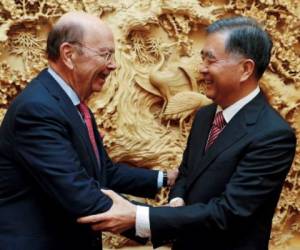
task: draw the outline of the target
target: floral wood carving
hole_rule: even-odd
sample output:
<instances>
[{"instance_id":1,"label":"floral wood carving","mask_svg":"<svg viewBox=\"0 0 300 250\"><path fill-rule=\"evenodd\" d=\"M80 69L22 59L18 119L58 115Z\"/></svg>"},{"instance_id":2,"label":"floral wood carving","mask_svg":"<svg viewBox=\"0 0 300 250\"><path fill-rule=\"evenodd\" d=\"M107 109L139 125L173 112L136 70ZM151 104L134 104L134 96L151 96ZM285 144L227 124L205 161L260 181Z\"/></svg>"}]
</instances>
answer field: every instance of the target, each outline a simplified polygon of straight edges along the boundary
<instances>
[{"instance_id":1,"label":"floral wood carving","mask_svg":"<svg viewBox=\"0 0 300 250\"><path fill-rule=\"evenodd\" d=\"M95 95L89 100L96 117L99 129L104 135L104 142L109 153L113 160L126 162L143 168L168 169L179 166L194 113L199 107L209 102L204 95L198 68L201 62L199 54L205 27L216 19L230 15L244 15L253 17L263 24L273 38L274 46L271 64L261 82L261 87L268 97L270 102L294 128L300 141L300 44L300 6L299 1L291 0L133 0L100 1L86 0L59 1L54 0L1 0L0 8L0 122L11 101L41 69L48 65L44 55L47 32L55 20L64 13L73 10L82 10L92 13L107 21L115 33L117 70L108 78L103 92ZM282 193L273 223L272 239L270 245L271 250L290 249L297 243L299 249L300 213L300 149L298 145L296 156ZM106 233L104 241L108 247L120 247L131 244L126 239ZM166 199L168 190L163 190L155 201L147 200L150 204L162 204Z\"/></svg>"}]
</instances>

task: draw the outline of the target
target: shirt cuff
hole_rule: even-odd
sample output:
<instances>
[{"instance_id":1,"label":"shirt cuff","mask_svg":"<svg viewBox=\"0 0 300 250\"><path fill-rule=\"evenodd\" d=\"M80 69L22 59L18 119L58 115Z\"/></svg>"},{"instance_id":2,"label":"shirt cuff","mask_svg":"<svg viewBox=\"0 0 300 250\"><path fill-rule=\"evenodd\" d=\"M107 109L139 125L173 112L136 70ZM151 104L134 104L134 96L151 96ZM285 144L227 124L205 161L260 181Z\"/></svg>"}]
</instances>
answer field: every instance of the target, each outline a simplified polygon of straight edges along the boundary
<instances>
[{"instance_id":1,"label":"shirt cuff","mask_svg":"<svg viewBox=\"0 0 300 250\"><path fill-rule=\"evenodd\" d=\"M161 171L159 171L157 181L157 187L160 188L163 186L163 172Z\"/></svg>"},{"instance_id":2,"label":"shirt cuff","mask_svg":"<svg viewBox=\"0 0 300 250\"><path fill-rule=\"evenodd\" d=\"M144 238L149 238L151 235L150 227L149 212L149 207L137 205L136 216L136 224L135 222L136 236L138 236Z\"/></svg>"}]
</instances>

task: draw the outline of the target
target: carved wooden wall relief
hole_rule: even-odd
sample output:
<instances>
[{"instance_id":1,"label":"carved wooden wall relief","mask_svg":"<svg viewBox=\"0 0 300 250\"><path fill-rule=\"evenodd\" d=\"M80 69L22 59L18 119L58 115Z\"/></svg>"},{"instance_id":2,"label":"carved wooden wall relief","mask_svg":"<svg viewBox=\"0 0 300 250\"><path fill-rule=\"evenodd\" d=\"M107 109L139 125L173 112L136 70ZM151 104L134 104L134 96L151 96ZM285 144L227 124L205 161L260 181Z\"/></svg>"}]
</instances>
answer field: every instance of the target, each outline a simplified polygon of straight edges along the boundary
<instances>
[{"instance_id":1,"label":"carved wooden wall relief","mask_svg":"<svg viewBox=\"0 0 300 250\"><path fill-rule=\"evenodd\" d=\"M109 23L115 35L117 69L108 79L103 92L92 97L89 103L95 113L100 131L104 134L104 142L111 157L116 161L121 161L145 168L168 169L177 167L180 162L194 113L200 107L210 102L203 94L202 80L197 70L201 61L199 54L202 42L204 28L213 21L228 15L244 15L253 17L263 24L273 39L274 47L271 65L261 82L261 86L272 104L295 129L300 141L300 44L300 4L295 0L138 0L95 1L89 0L58 1L54 0L1 0L0 8L0 122L11 101L42 68L46 67L47 63L44 54L47 32L55 20L64 13L73 10L83 10L99 16ZM298 145L297 153L292 169L287 179L273 223L271 249L289 249L300 237L300 149ZM127 240L107 234L105 242L110 246L120 247L127 244ZM162 204L168 192L164 190L155 201L146 201L153 204Z\"/></svg>"}]
</instances>

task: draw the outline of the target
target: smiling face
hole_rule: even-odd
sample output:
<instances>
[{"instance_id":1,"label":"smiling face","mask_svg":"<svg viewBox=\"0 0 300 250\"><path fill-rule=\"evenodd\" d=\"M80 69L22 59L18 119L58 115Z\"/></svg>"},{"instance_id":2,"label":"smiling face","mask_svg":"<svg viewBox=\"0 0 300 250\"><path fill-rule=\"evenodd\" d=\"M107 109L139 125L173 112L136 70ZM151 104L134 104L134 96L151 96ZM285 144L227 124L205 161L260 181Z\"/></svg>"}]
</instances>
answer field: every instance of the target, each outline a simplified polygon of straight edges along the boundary
<instances>
[{"instance_id":1,"label":"smiling face","mask_svg":"<svg viewBox=\"0 0 300 250\"><path fill-rule=\"evenodd\" d=\"M211 99L217 104L224 108L228 107L235 102L240 99L241 95L241 79L243 72L243 64L240 62L244 59L241 56L234 54L227 53L225 50L225 43L229 33L219 32L208 34L201 52L203 62L201 66L200 71L203 75L204 80L205 92L206 96Z\"/></svg>"},{"instance_id":2,"label":"smiling face","mask_svg":"<svg viewBox=\"0 0 300 250\"><path fill-rule=\"evenodd\" d=\"M73 44L74 50L72 57L72 62L74 67L72 73L72 77L73 87L79 96L81 100L86 100L93 92L97 92L101 91L107 77L116 67L113 54L115 49L114 44L113 36L111 31L107 27L103 28L102 26L101 30L88 31L85 36L83 43L77 43Z\"/></svg>"}]
</instances>

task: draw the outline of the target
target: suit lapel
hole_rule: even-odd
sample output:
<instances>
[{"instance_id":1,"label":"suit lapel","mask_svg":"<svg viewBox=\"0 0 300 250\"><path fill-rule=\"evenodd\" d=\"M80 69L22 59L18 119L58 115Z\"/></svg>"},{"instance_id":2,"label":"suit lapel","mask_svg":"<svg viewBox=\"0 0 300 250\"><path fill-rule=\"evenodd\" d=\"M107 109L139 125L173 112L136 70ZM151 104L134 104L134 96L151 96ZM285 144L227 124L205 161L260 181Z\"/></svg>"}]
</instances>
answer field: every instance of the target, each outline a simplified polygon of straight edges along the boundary
<instances>
[{"instance_id":1,"label":"suit lapel","mask_svg":"<svg viewBox=\"0 0 300 250\"><path fill-rule=\"evenodd\" d=\"M98 166L97 160L92 147L86 127L79 114L77 109L73 104L71 100L63 90L48 72L47 69L44 69L37 78L40 78L40 82L46 87L51 95L57 100L58 104L63 111L70 120L70 124L73 126L75 131L77 131L77 136L87 148L87 151L95 166Z\"/></svg>"},{"instance_id":2,"label":"suit lapel","mask_svg":"<svg viewBox=\"0 0 300 250\"><path fill-rule=\"evenodd\" d=\"M201 153L199 154L201 158L202 158L205 153L205 149L207 138L208 140L208 135L210 131L211 126L214 118L217 107L214 103L213 105L208 106L208 108L207 112L202 116L198 118L201 119L199 128L197 128L200 134L199 139L199 150ZM203 121L208 121L206 122Z\"/></svg>"},{"instance_id":3,"label":"suit lapel","mask_svg":"<svg viewBox=\"0 0 300 250\"><path fill-rule=\"evenodd\" d=\"M260 112L262 108L266 102L262 94L260 93L249 103L240 110L232 119L226 126L220 134L214 143L203 156L199 158L195 165L193 169L193 174L188 181L187 188L189 189L195 181L213 162L222 152L229 148L236 143L247 134L247 127L255 123ZM212 120L206 124L209 124L209 129L202 132L206 133L201 142L201 153L204 150L212 122Z\"/></svg>"},{"instance_id":4,"label":"suit lapel","mask_svg":"<svg viewBox=\"0 0 300 250\"><path fill-rule=\"evenodd\" d=\"M203 110L196 115L195 120L193 126L191 130L191 133L193 133L191 140L191 150L190 148L191 154L195 155L195 162L199 161L203 158L204 154L205 147L210 128L213 121L215 112L217 107L214 103L210 105L205 107L206 110ZM196 164L190 164L189 168L189 172L194 173L199 170L197 170L198 165ZM208 122L203 122L206 121Z\"/></svg>"}]
</instances>

